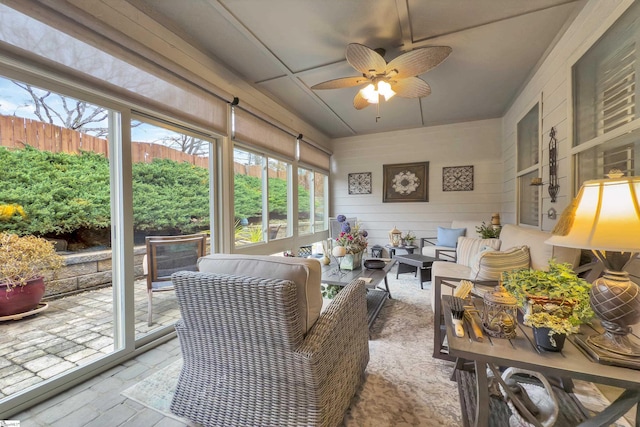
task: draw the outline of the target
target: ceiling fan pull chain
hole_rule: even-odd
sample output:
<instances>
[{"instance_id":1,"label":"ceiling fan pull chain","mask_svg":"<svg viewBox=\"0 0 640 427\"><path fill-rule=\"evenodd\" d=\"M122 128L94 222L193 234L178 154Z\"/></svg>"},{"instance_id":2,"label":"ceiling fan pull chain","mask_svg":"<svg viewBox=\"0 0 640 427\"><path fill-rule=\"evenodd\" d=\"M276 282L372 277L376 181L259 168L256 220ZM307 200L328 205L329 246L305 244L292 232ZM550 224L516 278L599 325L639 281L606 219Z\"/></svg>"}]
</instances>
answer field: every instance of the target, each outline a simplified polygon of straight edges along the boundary
<instances>
[{"instance_id":1,"label":"ceiling fan pull chain","mask_svg":"<svg viewBox=\"0 0 640 427\"><path fill-rule=\"evenodd\" d=\"M380 112L380 99L376 105L377 111L376 119L376 123L381 119Z\"/></svg>"}]
</instances>

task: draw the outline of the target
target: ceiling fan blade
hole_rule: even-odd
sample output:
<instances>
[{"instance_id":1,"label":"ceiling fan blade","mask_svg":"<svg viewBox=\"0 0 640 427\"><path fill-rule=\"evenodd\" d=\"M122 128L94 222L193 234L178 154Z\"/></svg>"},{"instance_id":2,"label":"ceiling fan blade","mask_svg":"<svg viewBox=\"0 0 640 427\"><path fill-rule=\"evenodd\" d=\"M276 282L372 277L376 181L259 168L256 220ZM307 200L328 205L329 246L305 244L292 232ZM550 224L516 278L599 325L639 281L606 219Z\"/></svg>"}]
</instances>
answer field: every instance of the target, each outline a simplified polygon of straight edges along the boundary
<instances>
[{"instance_id":1,"label":"ceiling fan blade","mask_svg":"<svg viewBox=\"0 0 640 427\"><path fill-rule=\"evenodd\" d=\"M431 92L430 86L423 80L418 77L409 77L401 80L394 84L392 82L391 87L392 89L398 96L406 98L416 98L428 96Z\"/></svg>"},{"instance_id":2,"label":"ceiling fan blade","mask_svg":"<svg viewBox=\"0 0 640 427\"><path fill-rule=\"evenodd\" d=\"M367 76L384 73L387 66L386 62L382 56L368 47L357 43L350 43L346 49L346 59L351 66L362 73Z\"/></svg>"},{"instance_id":3,"label":"ceiling fan blade","mask_svg":"<svg viewBox=\"0 0 640 427\"><path fill-rule=\"evenodd\" d=\"M319 83L311 87L312 90L325 89L331 89L344 88L356 86L368 83L370 83L370 80L364 77L345 77L331 80Z\"/></svg>"},{"instance_id":4,"label":"ceiling fan blade","mask_svg":"<svg viewBox=\"0 0 640 427\"><path fill-rule=\"evenodd\" d=\"M389 62L386 67L386 74L395 70L398 73L391 78L400 79L420 75L430 70L435 67L447 58L452 51L453 48L446 46L431 47L419 48L403 54Z\"/></svg>"},{"instance_id":5,"label":"ceiling fan blade","mask_svg":"<svg viewBox=\"0 0 640 427\"><path fill-rule=\"evenodd\" d=\"M354 98L353 103L354 107L358 110L360 110L366 108L369 104L369 103L362 95L360 91L358 91Z\"/></svg>"}]
</instances>

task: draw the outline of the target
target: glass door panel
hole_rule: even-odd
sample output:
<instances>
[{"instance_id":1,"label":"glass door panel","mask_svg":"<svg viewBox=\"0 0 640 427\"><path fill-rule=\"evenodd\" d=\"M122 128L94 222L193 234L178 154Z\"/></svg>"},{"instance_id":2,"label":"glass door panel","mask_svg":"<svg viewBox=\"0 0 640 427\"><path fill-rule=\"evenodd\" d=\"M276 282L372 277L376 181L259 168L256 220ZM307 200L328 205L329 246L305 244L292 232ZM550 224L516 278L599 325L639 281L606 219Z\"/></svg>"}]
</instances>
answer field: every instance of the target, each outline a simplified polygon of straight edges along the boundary
<instances>
[{"instance_id":1,"label":"glass door panel","mask_svg":"<svg viewBox=\"0 0 640 427\"><path fill-rule=\"evenodd\" d=\"M175 240L193 235L209 235L210 225L209 182L209 161L211 142L186 131L172 130L160 124L134 120L131 125L132 155L135 274L135 288L136 338L159 328L173 325L180 316L176 298L170 282L170 274L176 271L195 268L195 264L187 261L197 256L196 247L191 241L169 245L153 246L154 238L171 237ZM154 265L160 271L162 278L153 278ZM205 251L210 246L206 238Z\"/></svg>"},{"instance_id":2,"label":"glass door panel","mask_svg":"<svg viewBox=\"0 0 640 427\"><path fill-rule=\"evenodd\" d=\"M109 110L94 104L22 82L0 77L0 182L0 232L26 236L36 236L49 240L64 259L65 266L55 272L44 271L45 293L41 303L25 317L0 320L0 404L30 387L39 386L119 350L114 343L114 297L111 253L111 186L109 148Z\"/></svg>"}]
</instances>

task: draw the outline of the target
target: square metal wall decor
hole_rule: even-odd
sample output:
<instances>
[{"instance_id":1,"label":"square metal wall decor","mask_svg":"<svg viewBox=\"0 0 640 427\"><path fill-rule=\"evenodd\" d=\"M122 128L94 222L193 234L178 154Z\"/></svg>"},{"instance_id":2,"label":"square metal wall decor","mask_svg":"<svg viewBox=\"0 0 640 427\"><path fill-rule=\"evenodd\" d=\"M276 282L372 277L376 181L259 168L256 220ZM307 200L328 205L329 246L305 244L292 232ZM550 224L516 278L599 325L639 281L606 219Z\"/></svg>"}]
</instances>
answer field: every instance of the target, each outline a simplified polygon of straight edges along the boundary
<instances>
[{"instance_id":1,"label":"square metal wall decor","mask_svg":"<svg viewBox=\"0 0 640 427\"><path fill-rule=\"evenodd\" d=\"M372 176L371 172L362 172L360 173L348 173L348 192L351 196L351 194L372 194Z\"/></svg>"},{"instance_id":2,"label":"square metal wall decor","mask_svg":"<svg viewBox=\"0 0 640 427\"><path fill-rule=\"evenodd\" d=\"M414 163L383 165L383 202L428 202L429 161Z\"/></svg>"},{"instance_id":3,"label":"square metal wall decor","mask_svg":"<svg viewBox=\"0 0 640 427\"><path fill-rule=\"evenodd\" d=\"M473 166L458 166L456 167L443 167L443 191L471 191L474 189L473 172Z\"/></svg>"}]
</instances>

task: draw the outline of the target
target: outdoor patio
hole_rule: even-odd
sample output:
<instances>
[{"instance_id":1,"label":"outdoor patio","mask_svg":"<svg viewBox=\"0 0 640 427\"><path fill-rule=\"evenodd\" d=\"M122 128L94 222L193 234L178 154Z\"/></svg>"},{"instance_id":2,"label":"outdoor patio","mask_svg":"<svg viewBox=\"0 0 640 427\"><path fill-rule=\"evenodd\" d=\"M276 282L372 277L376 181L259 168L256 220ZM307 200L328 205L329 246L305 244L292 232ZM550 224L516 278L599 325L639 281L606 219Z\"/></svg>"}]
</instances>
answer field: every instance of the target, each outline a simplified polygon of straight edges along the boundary
<instances>
[{"instance_id":1,"label":"outdoor patio","mask_svg":"<svg viewBox=\"0 0 640 427\"><path fill-rule=\"evenodd\" d=\"M111 286L49 301L48 309L38 314L21 320L0 322L0 399L78 366L84 365L113 351L113 299ZM159 326L171 324L180 317L174 292L154 293L154 322L152 327L147 326L147 307L146 284L144 280L135 281L136 321L136 336L142 335Z\"/></svg>"}]
</instances>

